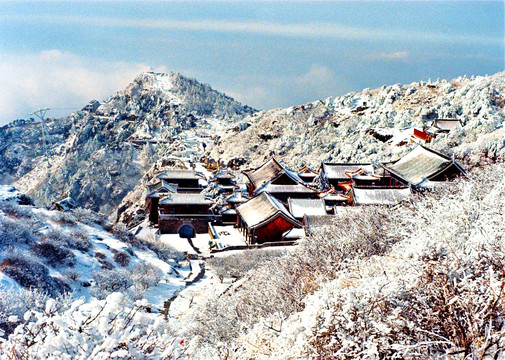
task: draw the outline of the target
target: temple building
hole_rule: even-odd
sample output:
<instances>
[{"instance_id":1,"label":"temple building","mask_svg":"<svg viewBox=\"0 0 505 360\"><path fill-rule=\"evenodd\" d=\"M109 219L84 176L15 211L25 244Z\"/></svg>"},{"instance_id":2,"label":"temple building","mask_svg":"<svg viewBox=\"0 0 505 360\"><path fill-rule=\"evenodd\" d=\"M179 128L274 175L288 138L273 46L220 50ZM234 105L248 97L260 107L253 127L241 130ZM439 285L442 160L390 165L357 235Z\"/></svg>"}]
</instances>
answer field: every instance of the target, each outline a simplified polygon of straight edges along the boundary
<instances>
[{"instance_id":1,"label":"temple building","mask_svg":"<svg viewBox=\"0 0 505 360\"><path fill-rule=\"evenodd\" d=\"M418 145L414 150L399 160L391 164L382 164L382 167L397 181L407 186L410 186L416 189L431 188L438 186L443 182L451 181L458 176L465 173L464 169L453 159L434 150Z\"/></svg>"},{"instance_id":2,"label":"temple building","mask_svg":"<svg viewBox=\"0 0 505 360\"><path fill-rule=\"evenodd\" d=\"M254 198L237 207L238 219L238 228L245 237L248 244L271 242L278 242L283 240L282 234L293 228L301 228L302 224L290 214L281 202L266 192L262 192L261 194Z\"/></svg>"}]
</instances>

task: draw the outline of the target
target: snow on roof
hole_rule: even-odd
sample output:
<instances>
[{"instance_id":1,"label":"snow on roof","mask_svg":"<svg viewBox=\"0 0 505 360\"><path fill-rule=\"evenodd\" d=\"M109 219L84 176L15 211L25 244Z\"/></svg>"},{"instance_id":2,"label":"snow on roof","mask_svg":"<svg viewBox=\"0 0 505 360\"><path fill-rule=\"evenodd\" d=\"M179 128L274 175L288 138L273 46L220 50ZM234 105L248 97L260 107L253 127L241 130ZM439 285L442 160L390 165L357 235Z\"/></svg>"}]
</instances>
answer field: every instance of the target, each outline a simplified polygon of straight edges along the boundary
<instances>
[{"instance_id":1,"label":"snow on roof","mask_svg":"<svg viewBox=\"0 0 505 360\"><path fill-rule=\"evenodd\" d=\"M335 193L326 193L320 195L321 199L325 200L326 201L349 201L349 197L343 194Z\"/></svg>"},{"instance_id":2,"label":"snow on roof","mask_svg":"<svg viewBox=\"0 0 505 360\"><path fill-rule=\"evenodd\" d=\"M266 192L262 192L261 194L254 198L237 207L237 210L240 216L250 229L256 228L260 226L279 215L283 217L295 226L302 226L287 210L278 200Z\"/></svg>"},{"instance_id":3,"label":"snow on roof","mask_svg":"<svg viewBox=\"0 0 505 360\"><path fill-rule=\"evenodd\" d=\"M168 192L173 192L173 193L177 192L178 186L177 184L170 183L163 179L162 180L150 185L148 185L148 190L151 192L146 196L149 197L157 197L159 193Z\"/></svg>"},{"instance_id":4,"label":"snow on roof","mask_svg":"<svg viewBox=\"0 0 505 360\"><path fill-rule=\"evenodd\" d=\"M273 158L272 158L259 167L253 170L247 170L243 172L249 179L256 189L268 182L271 182L277 179L284 174L288 176L296 183L301 183L303 182L300 178L296 172L286 169Z\"/></svg>"},{"instance_id":5,"label":"snow on roof","mask_svg":"<svg viewBox=\"0 0 505 360\"><path fill-rule=\"evenodd\" d=\"M317 193L317 191L306 186L302 184L291 185L277 184L272 184L269 182L263 186L255 190L254 194L257 194L265 191L273 194L288 193L307 193L312 194Z\"/></svg>"},{"instance_id":6,"label":"snow on roof","mask_svg":"<svg viewBox=\"0 0 505 360\"><path fill-rule=\"evenodd\" d=\"M232 179L235 177L233 173L228 169L223 169L214 175L215 178L218 179Z\"/></svg>"},{"instance_id":7,"label":"snow on roof","mask_svg":"<svg viewBox=\"0 0 505 360\"><path fill-rule=\"evenodd\" d=\"M386 166L383 163L383 167L390 172L406 182L413 185L418 185L426 179L429 179L441 173L456 163L450 158L433 150L424 147L419 145L411 152L392 165ZM457 165L460 170L462 171L461 167Z\"/></svg>"},{"instance_id":8,"label":"snow on roof","mask_svg":"<svg viewBox=\"0 0 505 360\"><path fill-rule=\"evenodd\" d=\"M160 204L167 205L210 205L214 202L206 198L204 194L179 193L170 193L160 201Z\"/></svg>"},{"instance_id":9,"label":"snow on roof","mask_svg":"<svg viewBox=\"0 0 505 360\"><path fill-rule=\"evenodd\" d=\"M235 190L233 194L233 195L230 196L226 198L226 202L231 203L242 203L248 200L244 197L242 191L240 190Z\"/></svg>"},{"instance_id":10,"label":"snow on roof","mask_svg":"<svg viewBox=\"0 0 505 360\"><path fill-rule=\"evenodd\" d=\"M323 199L293 199L289 198L288 201L288 206L291 213L295 218L303 218L304 215L327 215L325 204Z\"/></svg>"},{"instance_id":11,"label":"snow on roof","mask_svg":"<svg viewBox=\"0 0 505 360\"><path fill-rule=\"evenodd\" d=\"M328 179L334 179L349 180L350 176L345 173L348 172L354 172L360 169L366 169L370 171L368 172L373 172L373 169L370 163L347 163L349 164L343 163L323 163L322 166L323 171Z\"/></svg>"},{"instance_id":12,"label":"snow on roof","mask_svg":"<svg viewBox=\"0 0 505 360\"><path fill-rule=\"evenodd\" d=\"M201 178L195 174L197 173L193 170L177 169L171 169L169 170L165 170L160 174L157 175L156 178L168 180L169 179L194 179L196 180Z\"/></svg>"},{"instance_id":13,"label":"snow on roof","mask_svg":"<svg viewBox=\"0 0 505 360\"><path fill-rule=\"evenodd\" d=\"M445 131L449 131L455 128L460 125L461 125L460 121L457 119L438 119L433 121L433 126Z\"/></svg>"},{"instance_id":14,"label":"snow on roof","mask_svg":"<svg viewBox=\"0 0 505 360\"><path fill-rule=\"evenodd\" d=\"M411 196L411 192L410 188L384 188L372 187L368 188L358 187L353 187L354 201L356 205L394 205L409 198Z\"/></svg>"},{"instance_id":15,"label":"snow on roof","mask_svg":"<svg viewBox=\"0 0 505 360\"><path fill-rule=\"evenodd\" d=\"M305 230L302 228L293 228L287 231L282 234L282 237L287 240L295 240L303 238L305 235Z\"/></svg>"}]
</instances>

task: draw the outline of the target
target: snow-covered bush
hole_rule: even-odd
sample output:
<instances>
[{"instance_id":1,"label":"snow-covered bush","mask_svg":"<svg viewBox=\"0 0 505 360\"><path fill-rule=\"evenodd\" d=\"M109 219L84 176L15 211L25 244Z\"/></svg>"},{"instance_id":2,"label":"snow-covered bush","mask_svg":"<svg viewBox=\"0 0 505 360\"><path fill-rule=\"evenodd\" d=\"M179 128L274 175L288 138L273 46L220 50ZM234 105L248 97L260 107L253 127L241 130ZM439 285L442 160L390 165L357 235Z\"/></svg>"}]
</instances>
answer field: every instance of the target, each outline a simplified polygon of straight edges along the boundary
<instances>
[{"instance_id":1,"label":"snow-covered bush","mask_svg":"<svg viewBox=\"0 0 505 360\"><path fill-rule=\"evenodd\" d=\"M53 219L56 223L61 225L72 226L76 225L77 219L75 215L71 212L61 211L62 212L57 212L53 215Z\"/></svg>"},{"instance_id":2,"label":"snow-covered bush","mask_svg":"<svg viewBox=\"0 0 505 360\"><path fill-rule=\"evenodd\" d=\"M32 257L25 254L17 248L9 248L2 253L3 260L0 264L0 271L12 278L22 286L28 289L33 288L46 292L53 296L56 296L64 292L69 290L68 285L61 280L50 276L48 268Z\"/></svg>"},{"instance_id":3,"label":"snow-covered bush","mask_svg":"<svg viewBox=\"0 0 505 360\"><path fill-rule=\"evenodd\" d=\"M80 207L76 208L71 210L71 211L74 216L75 216L76 220L82 223L87 225L91 225L96 224L103 225L105 224L107 220L105 216L84 208Z\"/></svg>"},{"instance_id":4,"label":"snow-covered bush","mask_svg":"<svg viewBox=\"0 0 505 360\"><path fill-rule=\"evenodd\" d=\"M5 214L12 217L19 218L23 218L28 219L33 217L34 216L34 212L32 211L32 207L29 206L16 204L17 203L6 201L8 202L4 202L0 203L0 210Z\"/></svg>"},{"instance_id":5,"label":"snow-covered bush","mask_svg":"<svg viewBox=\"0 0 505 360\"><path fill-rule=\"evenodd\" d=\"M120 293L112 293L104 300L92 300L89 304L79 299L59 310L56 301L51 299L46 301L44 309L31 309L22 316L24 320L6 340L0 338L0 358L43 360L48 359L65 359L98 360L114 358L127 359L164 359L181 358L186 350L186 345L173 336L167 325L159 315L149 313L146 301L131 302Z\"/></svg>"},{"instance_id":6,"label":"snow-covered bush","mask_svg":"<svg viewBox=\"0 0 505 360\"><path fill-rule=\"evenodd\" d=\"M34 242L36 238L29 223L17 221L14 219L0 214L0 250L4 249L15 244L30 244Z\"/></svg>"},{"instance_id":7,"label":"snow-covered bush","mask_svg":"<svg viewBox=\"0 0 505 360\"><path fill-rule=\"evenodd\" d=\"M37 244L34 244L31 248L32 252L39 257L44 258L46 264L53 267L62 266L73 266L75 263L75 254L66 248L54 243L49 241L45 241Z\"/></svg>"},{"instance_id":8,"label":"snow-covered bush","mask_svg":"<svg viewBox=\"0 0 505 360\"><path fill-rule=\"evenodd\" d=\"M230 276L237 278L241 278L250 270L264 265L274 258L282 256L286 254L286 251L282 249L280 250L276 249L274 250L251 250L240 253L227 256L223 256L210 258L207 262L213 273L217 275L221 279Z\"/></svg>"},{"instance_id":9,"label":"snow-covered bush","mask_svg":"<svg viewBox=\"0 0 505 360\"><path fill-rule=\"evenodd\" d=\"M145 238L147 239L142 239L142 243L149 249L156 253L157 256L162 260L168 262L174 261L177 262L181 261L185 258L185 254L179 251L178 251L168 244L164 242L158 241L154 239Z\"/></svg>"},{"instance_id":10,"label":"snow-covered bush","mask_svg":"<svg viewBox=\"0 0 505 360\"><path fill-rule=\"evenodd\" d=\"M142 243L141 239L138 238L128 231L128 229L125 224L121 223L118 223L114 224L109 227L109 231L116 237L120 240L128 244L141 248L145 248Z\"/></svg>"},{"instance_id":11,"label":"snow-covered bush","mask_svg":"<svg viewBox=\"0 0 505 360\"><path fill-rule=\"evenodd\" d=\"M105 298L110 293L119 291L126 294L133 299L141 299L145 291L151 287L156 286L160 281L162 277L161 271L157 268L148 264L142 263L128 269L112 269L108 270L104 269L93 274L96 286L90 289L90 293L94 296L100 299Z\"/></svg>"},{"instance_id":12,"label":"snow-covered bush","mask_svg":"<svg viewBox=\"0 0 505 360\"><path fill-rule=\"evenodd\" d=\"M270 329L276 314L262 318L247 335L241 336L233 343L239 348L236 357L245 357L260 353L259 358L333 358L340 359L363 358L416 358L499 359L505 357L505 256L503 227L504 219L505 165L498 164L470 174L470 180L463 180L436 193L428 193L408 206L410 214L403 219L406 224L402 238L393 245L390 251L367 258L350 258L333 273L333 280L319 284L319 289L304 299L305 309L278 321L275 330Z\"/></svg>"},{"instance_id":13,"label":"snow-covered bush","mask_svg":"<svg viewBox=\"0 0 505 360\"><path fill-rule=\"evenodd\" d=\"M88 235L83 231L76 228L70 231L59 229L51 229L45 232L42 237L42 241L53 244L57 246L63 247L71 249L76 249L85 252L89 250L92 246L91 242Z\"/></svg>"},{"instance_id":14,"label":"snow-covered bush","mask_svg":"<svg viewBox=\"0 0 505 360\"><path fill-rule=\"evenodd\" d=\"M71 232L70 232L68 240L67 238L68 247L73 248L83 252L86 252L91 249L92 245L91 241L89 237L85 232L75 230Z\"/></svg>"},{"instance_id":15,"label":"snow-covered bush","mask_svg":"<svg viewBox=\"0 0 505 360\"><path fill-rule=\"evenodd\" d=\"M122 251L118 251L113 249L113 260L119 265L123 267L127 266L130 262L130 257L126 252Z\"/></svg>"},{"instance_id":16,"label":"snow-covered bush","mask_svg":"<svg viewBox=\"0 0 505 360\"><path fill-rule=\"evenodd\" d=\"M25 289L21 288L17 289L12 289L0 286L0 336L6 338L14 329L17 325L23 321L23 315L29 310L43 311L46 301L51 298L48 294L35 289ZM67 293L57 296L56 299L56 305L61 308L65 306L71 298ZM2 330L5 334L1 334Z\"/></svg>"}]
</instances>

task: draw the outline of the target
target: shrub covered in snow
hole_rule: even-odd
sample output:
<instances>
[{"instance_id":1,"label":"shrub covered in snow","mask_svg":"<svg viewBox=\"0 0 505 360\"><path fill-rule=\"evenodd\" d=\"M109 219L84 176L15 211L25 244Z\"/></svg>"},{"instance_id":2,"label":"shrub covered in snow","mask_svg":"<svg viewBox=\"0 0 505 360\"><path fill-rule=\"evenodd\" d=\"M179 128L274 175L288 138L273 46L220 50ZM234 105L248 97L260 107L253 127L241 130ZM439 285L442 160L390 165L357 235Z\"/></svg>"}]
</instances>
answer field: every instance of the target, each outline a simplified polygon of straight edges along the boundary
<instances>
[{"instance_id":1,"label":"shrub covered in snow","mask_svg":"<svg viewBox=\"0 0 505 360\"><path fill-rule=\"evenodd\" d=\"M96 285L90 291L92 295L100 299L105 298L109 293L119 291L126 294L133 299L141 299L145 291L151 287L157 285L160 281L162 277L161 271L157 268L148 264L139 264L128 269L105 269L95 272L93 275Z\"/></svg>"},{"instance_id":2,"label":"shrub covered in snow","mask_svg":"<svg viewBox=\"0 0 505 360\"><path fill-rule=\"evenodd\" d=\"M73 209L72 208L71 213L75 216L76 220L84 224L91 225L95 224L104 225L107 221L107 220L106 216L81 207L77 208Z\"/></svg>"},{"instance_id":3,"label":"shrub covered in snow","mask_svg":"<svg viewBox=\"0 0 505 360\"><path fill-rule=\"evenodd\" d=\"M7 275L16 281L22 286L28 289L35 288L55 296L69 290L69 286L59 279L51 277L49 273L49 269L32 257L26 255L16 248L9 248L2 254L3 260L0 264L0 271Z\"/></svg>"},{"instance_id":4,"label":"shrub covered in snow","mask_svg":"<svg viewBox=\"0 0 505 360\"><path fill-rule=\"evenodd\" d=\"M73 266L75 263L75 257L74 253L66 248L51 242L45 241L40 243L33 245L31 249L34 254L45 259L45 261L48 265L53 267L62 266Z\"/></svg>"},{"instance_id":5,"label":"shrub covered in snow","mask_svg":"<svg viewBox=\"0 0 505 360\"><path fill-rule=\"evenodd\" d=\"M35 289L11 289L1 286L0 285L0 337L5 337L11 333L17 325L19 325L23 320L23 315L29 310L43 311L46 301L51 298L48 294ZM56 297L56 303L58 307L62 307L69 301L70 297L68 294L63 294ZM2 330L5 334L1 334Z\"/></svg>"},{"instance_id":6,"label":"shrub covered in snow","mask_svg":"<svg viewBox=\"0 0 505 360\"><path fill-rule=\"evenodd\" d=\"M7 339L0 338L0 358L44 360L49 359L72 359L93 360L114 358L127 359L161 359L180 358L186 350L186 345L174 337L161 316L147 313L147 301L130 302L121 293L113 293L104 300L94 300L89 303L78 300L59 309L55 300L51 299L47 300L43 309L33 309L25 312L22 322Z\"/></svg>"},{"instance_id":7,"label":"shrub covered in snow","mask_svg":"<svg viewBox=\"0 0 505 360\"><path fill-rule=\"evenodd\" d=\"M18 221L14 218L13 218L0 214L0 250L4 249L10 246L17 244L31 244L36 240L36 236L33 232L31 227L29 223Z\"/></svg>"},{"instance_id":8,"label":"shrub covered in snow","mask_svg":"<svg viewBox=\"0 0 505 360\"><path fill-rule=\"evenodd\" d=\"M0 202L0 210L5 214L11 217L18 218L23 218L28 219L33 217L34 216L34 212L32 211L32 207L24 205L20 205L13 202Z\"/></svg>"},{"instance_id":9,"label":"shrub covered in snow","mask_svg":"<svg viewBox=\"0 0 505 360\"><path fill-rule=\"evenodd\" d=\"M119 265L123 267L127 266L130 262L130 255L123 251L119 251L115 250L117 251L113 251L113 260Z\"/></svg>"},{"instance_id":10,"label":"shrub covered in snow","mask_svg":"<svg viewBox=\"0 0 505 360\"><path fill-rule=\"evenodd\" d=\"M227 256L222 256L210 258L207 262L213 273L217 275L221 279L231 276L237 278L241 278L249 271L254 268L261 266L275 258L286 254L285 250L279 250L251 250L240 253Z\"/></svg>"},{"instance_id":11,"label":"shrub covered in snow","mask_svg":"<svg viewBox=\"0 0 505 360\"><path fill-rule=\"evenodd\" d=\"M54 221L58 224L62 225L73 226L76 224L77 220L76 216L71 212L61 211L62 212L57 211L59 212L54 212L53 216L52 216Z\"/></svg>"}]
</instances>

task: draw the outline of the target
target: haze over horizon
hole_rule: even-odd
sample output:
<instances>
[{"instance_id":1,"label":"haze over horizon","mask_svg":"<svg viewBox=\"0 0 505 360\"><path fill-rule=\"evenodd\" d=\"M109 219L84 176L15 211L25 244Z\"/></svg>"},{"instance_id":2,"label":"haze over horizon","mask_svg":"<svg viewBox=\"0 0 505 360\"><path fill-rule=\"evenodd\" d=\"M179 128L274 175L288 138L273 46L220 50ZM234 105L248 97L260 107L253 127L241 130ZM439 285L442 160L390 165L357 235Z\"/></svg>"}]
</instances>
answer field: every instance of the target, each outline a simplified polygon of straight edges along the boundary
<instances>
[{"instance_id":1,"label":"haze over horizon","mask_svg":"<svg viewBox=\"0 0 505 360\"><path fill-rule=\"evenodd\" d=\"M68 108L80 109L91 99L104 100L130 83L137 74L151 67L160 72L174 71L208 84L246 104L261 109L285 107L383 85L441 78L449 79L462 75L478 75L493 74L504 70L504 1L455 2L267 2L213 1L185 2L118 2L0 2L0 126L17 118L26 118L39 107ZM67 115L63 113L49 113L49 117Z\"/></svg>"}]
</instances>

